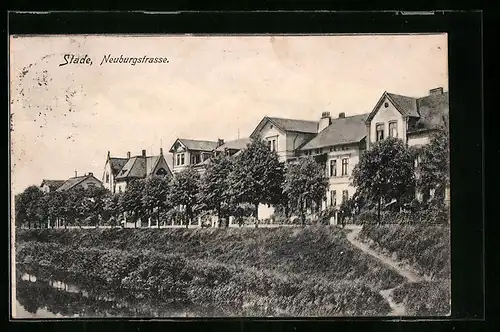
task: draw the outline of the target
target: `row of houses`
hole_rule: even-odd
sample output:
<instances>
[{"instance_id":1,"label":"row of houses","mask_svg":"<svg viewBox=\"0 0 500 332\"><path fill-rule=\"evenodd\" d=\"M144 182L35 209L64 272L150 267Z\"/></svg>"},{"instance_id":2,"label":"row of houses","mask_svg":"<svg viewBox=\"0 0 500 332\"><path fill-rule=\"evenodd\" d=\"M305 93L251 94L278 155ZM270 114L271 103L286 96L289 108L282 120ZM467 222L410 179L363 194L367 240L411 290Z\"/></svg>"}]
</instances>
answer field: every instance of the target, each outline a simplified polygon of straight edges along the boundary
<instances>
[{"instance_id":1,"label":"row of houses","mask_svg":"<svg viewBox=\"0 0 500 332\"><path fill-rule=\"evenodd\" d=\"M248 137L227 142L222 139L211 141L177 138L170 147L168 155L164 155L161 148L159 155L148 156L145 149L141 155L133 156L129 152L126 157L113 156L108 152L102 177L102 185L113 193L125 191L128 183L133 179L144 178L153 174L171 176L189 166L193 167L202 173L213 155L223 153L231 156L240 153L245 148L252 138L261 138L267 142L270 150L276 151L281 161L286 163L295 162L299 157L312 155L323 161L329 181L329 186L326 197L321 208L340 205L342 201L352 197L356 189L350 183L351 173L363 152L373 143L388 137L400 138L411 147L427 144L433 132L441 126L448 124L449 110L449 94L439 87L430 90L428 95L421 97L413 97L384 92L372 110L363 114L348 116L343 111L333 118L330 112L323 112L317 121L273 117L265 116ZM75 177L63 182L57 190L65 190L74 185L88 186L99 181L90 173L83 177Z\"/></svg>"}]
</instances>

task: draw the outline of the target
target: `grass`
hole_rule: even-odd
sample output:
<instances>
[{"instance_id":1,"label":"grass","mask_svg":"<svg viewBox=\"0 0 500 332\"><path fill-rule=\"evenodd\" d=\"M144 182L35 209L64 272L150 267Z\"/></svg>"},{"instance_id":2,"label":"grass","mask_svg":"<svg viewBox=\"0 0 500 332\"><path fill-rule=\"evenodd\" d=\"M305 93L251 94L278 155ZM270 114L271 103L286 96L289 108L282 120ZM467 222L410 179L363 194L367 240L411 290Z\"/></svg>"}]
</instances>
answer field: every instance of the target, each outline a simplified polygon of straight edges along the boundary
<instances>
[{"instance_id":1,"label":"grass","mask_svg":"<svg viewBox=\"0 0 500 332\"><path fill-rule=\"evenodd\" d=\"M415 283L407 283L395 289L393 293L393 297L394 301L404 304L408 315L421 316L445 316L451 314L451 285L450 280L440 280L438 281L426 281Z\"/></svg>"},{"instance_id":2,"label":"grass","mask_svg":"<svg viewBox=\"0 0 500 332\"><path fill-rule=\"evenodd\" d=\"M393 257L396 260L408 264L421 274L433 280L444 279L450 279L451 271L451 256L450 229L448 225L365 225L359 234L359 238L370 245L374 249Z\"/></svg>"}]
</instances>

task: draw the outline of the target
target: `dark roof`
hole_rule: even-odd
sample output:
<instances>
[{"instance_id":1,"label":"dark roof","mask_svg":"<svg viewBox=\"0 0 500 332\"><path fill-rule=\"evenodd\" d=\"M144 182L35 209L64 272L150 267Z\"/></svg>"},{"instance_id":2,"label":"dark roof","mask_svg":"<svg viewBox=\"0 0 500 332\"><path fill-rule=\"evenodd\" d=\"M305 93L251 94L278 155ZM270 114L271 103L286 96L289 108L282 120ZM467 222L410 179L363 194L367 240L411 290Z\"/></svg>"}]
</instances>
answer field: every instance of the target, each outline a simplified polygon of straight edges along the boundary
<instances>
[{"instance_id":1,"label":"dark roof","mask_svg":"<svg viewBox=\"0 0 500 332\"><path fill-rule=\"evenodd\" d=\"M42 188L45 184L46 185L51 189L49 190L55 190L62 186L64 184L65 180L48 180L44 179L41 184L41 186Z\"/></svg>"},{"instance_id":2,"label":"dark roof","mask_svg":"<svg viewBox=\"0 0 500 332\"><path fill-rule=\"evenodd\" d=\"M269 120L279 127L286 131L298 132L309 133L317 133L318 129L318 122L316 121L301 120L295 119L290 119L273 117L269 117Z\"/></svg>"},{"instance_id":3,"label":"dark roof","mask_svg":"<svg viewBox=\"0 0 500 332\"><path fill-rule=\"evenodd\" d=\"M449 92L445 92L442 94L435 94L420 98L417 101L420 117L412 128L409 128L408 133L417 132L424 130L430 130L442 127L448 127L449 123Z\"/></svg>"},{"instance_id":4,"label":"dark roof","mask_svg":"<svg viewBox=\"0 0 500 332\"><path fill-rule=\"evenodd\" d=\"M404 96L391 93L386 93L395 106L404 116L408 116L419 117L419 115L417 107L417 99L412 97Z\"/></svg>"},{"instance_id":5,"label":"dark roof","mask_svg":"<svg viewBox=\"0 0 500 332\"><path fill-rule=\"evenodd\" d=\"M188 150L205 151L213 151L217 146L218 142L216 141L195 140L191 139L178 138L175 143L171 146L170 152L173 152L173 148L177 142L179 142L183 144Z\"/></svg>"},{"instance_id":6,"label":"dark roof","mask_svg":"<svg viewBox=\"0 0 500 332\"><path fill-rule=\"evenodd\" d=\"M75 187L79 184L85 180L89 178L93 178L94 179L100 183L102 181L100 181L92 175L83 175L85 176L72 177L65 181L63 185L62 185L56 190L59 191L65 191L71 189Z\"/></svg>"},{"instance_id":7,"label":"dark roof","mask_svg":"<svg viewBox=\"0 0 500 332\"><path fill-rule=\"evenodd\" d=\"M336 145L360 142L366 135L366 124L365 122L369 115L369 113L357 115L341 118L332 119L332 123L312 139L301 147L300 150L306 150Z\"/></svg>"},{"instance_id":8,"label":"dark roof","mask_svg":"<svg viewBox=\"0 0 500 332\"><path fill-rule=\"evenodd\" d=\"M123 158L111 157L113 158L109 158L109 161L111 169L113 175L116 176L127 162L128 160L128 158Z\"/></svg>"},{"instance_id":9,"label":"dark roof","mask_svg":"<svg viewBox=\"0 0 500 332\"><path fill-rule=\"evenodd\" d=\"M289 132L312 133L317 134L319 122L315 121L282 118L265 116L259 123L250 136L250 137L254 137L256 133L262 130L263 127L269 122L270 122L282 131Z\"/></svg>"},{"instance_id":10,"label":"dark roof","mask_svg":"<svg viewBox=\"0 0 500 332\"><path fill-rule=\"evenodd\" d=\"M159 161L161 156L146 156L148 157L140 156L134 156L129 159L125 164L116 177L117 180L129 178L144 178L152 173ZM169 165L167 160L167 165Z\"/></svg>"},{"instance_id":11,"label":"dark roof","mask_svg":"<svg viewBox=\"0 0 500 332\"><path fill-rule=\"evenodd\" d=\"M235 140L226 142L222 145L215 149L217 151L225 151L225 149L234 150L240 150L246 148L247 146L250 142L250 138L242 138Z\"/></svg>"}]
</instances>

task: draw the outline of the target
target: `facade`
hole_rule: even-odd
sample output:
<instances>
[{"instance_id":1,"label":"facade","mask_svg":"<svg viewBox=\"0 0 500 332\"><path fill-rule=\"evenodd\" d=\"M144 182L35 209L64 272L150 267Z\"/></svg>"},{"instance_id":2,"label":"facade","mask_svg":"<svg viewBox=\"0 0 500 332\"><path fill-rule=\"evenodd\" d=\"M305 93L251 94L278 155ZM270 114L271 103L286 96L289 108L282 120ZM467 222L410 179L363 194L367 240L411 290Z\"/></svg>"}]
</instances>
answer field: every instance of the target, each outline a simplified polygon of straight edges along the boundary
<instances>
[{"instance_id":1,"label":"facade","mask_svg":"<svg viewBox=\"0 0 500 332\"><path fill-rule=\"evenodd\" d=\"M52 192L56 190L60 187L65 183L65 180L48 180L44 179L41 184L40 187L41 190L45 193L47 193Z\"/></svg>"},{"instance_id":2,"label":"facade","mask_svg":"<svg viewBox=\"0 0 500 332\"><path fill-rule=\"evenodd\" d=\"M169 151L172 155L172 169L173 173L179 172L189 166L193 167L201 172L203 172L205 166L213 154L214 149L224 144L224 141L220 139L217 141L208 141L177 138L171 147Z\"/></svg>"},{"instance_id":3,"label":"facade","mask_svg":"<svg viewBox=\"0 0 500 332\"><path fill-rule=\"evenodd\" d=\"M292 163L304 156L312 156L323 165L329 181L329 188L322 204L316 210L339 206L342 202L352 197L356 190L351 184L350 176L364 151L377 141L390 137L400 138L409 146L421 146L429 143L433 133L439 128L448 126L449 109L448 94L441 88L429 90L429 95L422 97L413 97L384 92L371 112L347 117L343 111L337 118L332 118L329 112L323 112L318 121L282 118L265 116L255 128L250 137L226 142L220 139L216 141L202 141L183 139L177 139L170 150L173 155L173 172L175 173L190 165L202 172L213 154L224 153L233 157L245 148L252 138L261 138L267 142L270 150L276 151L281 162ZM264 218L272 213L272 209L260 206L259 215ZM449 187L445 193L445 199L449 202ZM331 223L337 223L335 216ZM417 191L417 198L422 196Z\"/></svg>"},{"instance_id":4,"label":"facade","mask_svg":"<svg viewBox=\"0 0 500 332\"><path fill-rule=\"evenodd\" d=\"M134 179L141 179L153 174L157 175L172 176L171 165L169 165L166 158L164 157L162 149L160 149L160 154L155 156L147 156L146 150L143 150L141 155L131 157L130 152L128 152L126 158L116 157L111 157L110 152L108 153L102 178L102 182L105 188L109 190L113 193L117 193L124 192L129 182Z\"/></svg>"},{"instance_id":5,"label":"facade","mask_svg":"<svg viewBox=\"0 0 500 332\"><path fill-rule=\"evenodd\" d=\"M58 187L56 191L66 191L74 189L79 187L85 189L93 187L102 188L103 186L102 182L95 177L91 172L82 176L78 176L75 171L75 177L70 178L63 183L60 187Z\"/></svg>"}]
</instances>

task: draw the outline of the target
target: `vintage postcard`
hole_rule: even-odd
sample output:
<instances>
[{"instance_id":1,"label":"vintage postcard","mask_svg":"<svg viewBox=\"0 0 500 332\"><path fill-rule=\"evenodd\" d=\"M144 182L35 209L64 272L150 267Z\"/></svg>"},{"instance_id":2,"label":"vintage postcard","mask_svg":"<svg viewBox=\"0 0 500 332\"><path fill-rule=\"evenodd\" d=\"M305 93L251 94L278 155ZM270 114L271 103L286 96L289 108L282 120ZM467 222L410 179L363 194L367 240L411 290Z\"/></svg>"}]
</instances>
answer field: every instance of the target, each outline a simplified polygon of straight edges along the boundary
<instances>
[{"instance_id":1,"label":"vintage postcard","mask_svg":"<svg viewBox=\"0 0 500 332\"><path fill-rule=\"evenodd\" d=\"M10 36L11 259L12 318L195 317L388 317L449 316L451 311L449 137L448 47L446 34L340 35L90 35Z\"/></svg>"}]
</instances>

